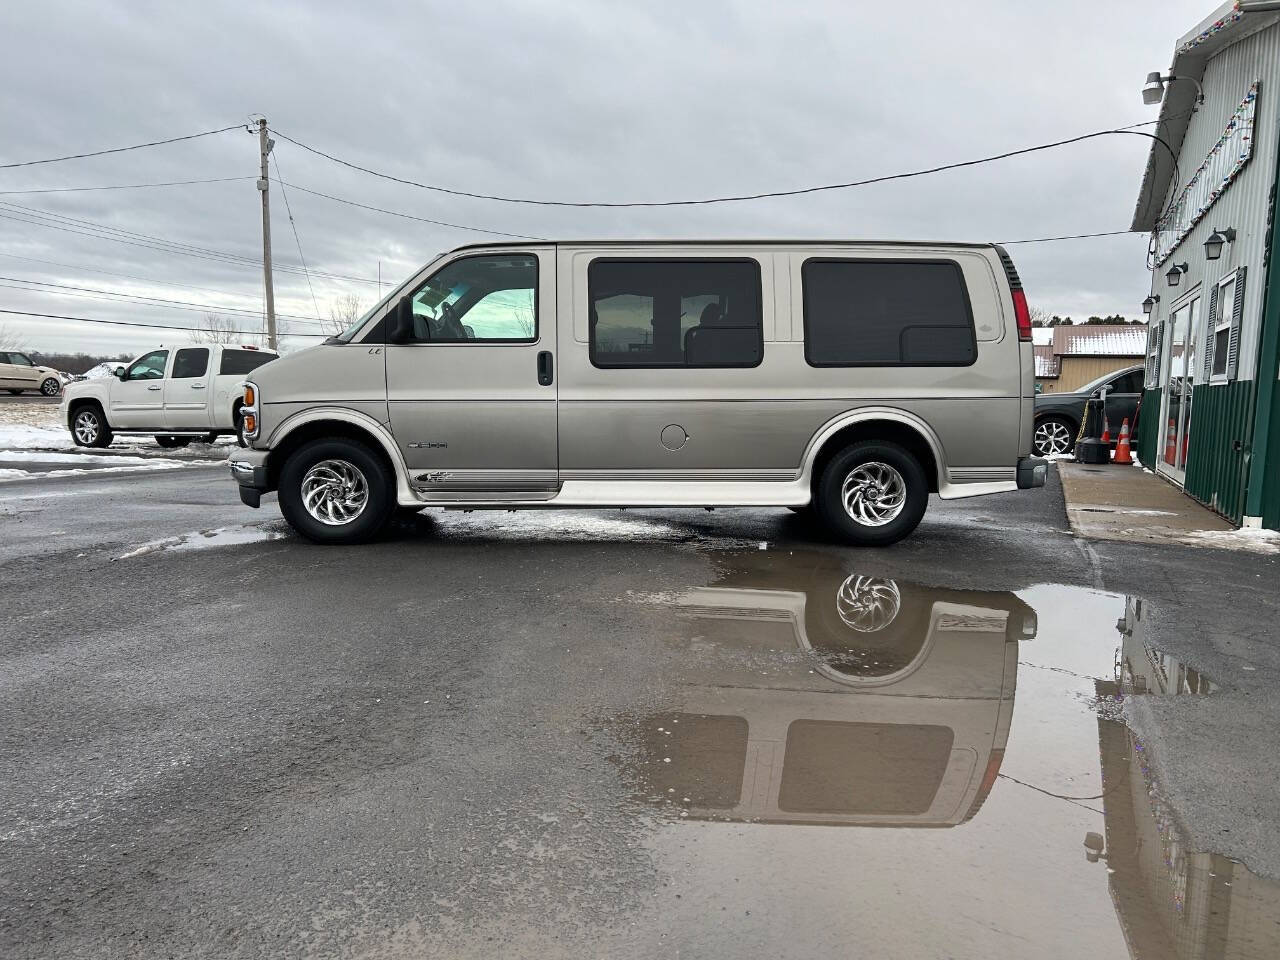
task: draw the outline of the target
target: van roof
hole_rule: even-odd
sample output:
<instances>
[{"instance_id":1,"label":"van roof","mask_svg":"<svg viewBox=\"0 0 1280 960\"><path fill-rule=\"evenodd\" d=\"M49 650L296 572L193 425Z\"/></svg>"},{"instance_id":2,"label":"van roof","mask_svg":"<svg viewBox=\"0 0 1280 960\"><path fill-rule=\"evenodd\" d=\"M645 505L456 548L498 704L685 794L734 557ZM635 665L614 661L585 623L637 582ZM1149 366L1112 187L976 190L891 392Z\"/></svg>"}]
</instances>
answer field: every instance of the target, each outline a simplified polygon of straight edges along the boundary
<instances>
[{"instance_id":1,"label":"van roof","mask_svg":"<svg viewBox=\"0 0 1280 960\"><path fill-rule=\"evenodd\" d=\"M537 241L494 241L466 244L453 248L455 250L544 246L548 244L568 246L626 246L647 245L670 246L723 246L727 245L746 246L875 246L894 247L995 249L998 245L992 242L895 240L835 239L707 238L624 238L602 239L549 239Z\"/></svg>"}]
</instances>

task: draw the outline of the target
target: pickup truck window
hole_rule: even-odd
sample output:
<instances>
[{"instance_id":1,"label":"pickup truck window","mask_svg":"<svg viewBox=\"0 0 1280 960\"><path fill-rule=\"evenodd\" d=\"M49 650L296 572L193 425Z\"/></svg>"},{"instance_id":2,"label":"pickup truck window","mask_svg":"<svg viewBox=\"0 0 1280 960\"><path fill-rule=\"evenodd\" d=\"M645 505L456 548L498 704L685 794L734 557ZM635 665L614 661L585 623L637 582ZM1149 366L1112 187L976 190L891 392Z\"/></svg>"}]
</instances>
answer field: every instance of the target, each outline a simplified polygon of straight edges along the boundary
<instances>
[{"instance_id":1,"label":"pickup truck window","mask_svg":"<svg viewBox=\"0 0 1280 960\"><path fill-rule=\"evenodd\" d=\"M163 378L168 355L168 350L158 350L145 355L131 364L126 373L126 380L138 380L159 379Z\"/></svg>"},{"instance_id":2,"label":"pickup truck window","mask_svg":"<svg viewBox=\"0 0 1280 960\"><path fill-rule=\"evenodd\" d=\"M224 349L220 364L219 375L244 375L277 358L275 354L260 351Z\"/></svg>"},{"instance_id":3,"label":"pickup truck window","mask_svg":"<svg viewBox=\"0 0 1280 960\"><path fill-rule=\"evenodd\" d=\"M171 378L175 379L196 378L206 375L208 364L209 352L208 348L184 348L176 352Z\"/></svg>"}]
</instances>

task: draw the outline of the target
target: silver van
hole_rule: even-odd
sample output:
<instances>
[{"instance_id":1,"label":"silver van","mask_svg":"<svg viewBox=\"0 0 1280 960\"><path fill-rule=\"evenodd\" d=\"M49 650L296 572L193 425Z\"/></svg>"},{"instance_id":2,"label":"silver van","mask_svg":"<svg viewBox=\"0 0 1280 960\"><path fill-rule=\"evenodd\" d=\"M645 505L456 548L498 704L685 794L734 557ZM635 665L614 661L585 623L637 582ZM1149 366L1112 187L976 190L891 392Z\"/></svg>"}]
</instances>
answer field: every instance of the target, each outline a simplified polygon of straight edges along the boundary
<instances>
[{"instance_id":1,"label":"silver van","mask_svg":"<svg viewBox=\"0 0 1280 960\"><path fill-rule=\"evenodd\" d=\"M1010 256L999 245L878 242L614 241L470 245L442 255L406 281L340 336L254 370L241 407L247 448L229 461L244 503L257 508L263 492L278 490L281 512L298 533L319 543L367 541L397 510L554 508L773 507L813 511L834 534L856 545L886 545L911 533L923 515L931 491L946 500L1044 485L1047 466L1031 456L1034 387L1030 318Z\"/></svg>"}]
</instances>

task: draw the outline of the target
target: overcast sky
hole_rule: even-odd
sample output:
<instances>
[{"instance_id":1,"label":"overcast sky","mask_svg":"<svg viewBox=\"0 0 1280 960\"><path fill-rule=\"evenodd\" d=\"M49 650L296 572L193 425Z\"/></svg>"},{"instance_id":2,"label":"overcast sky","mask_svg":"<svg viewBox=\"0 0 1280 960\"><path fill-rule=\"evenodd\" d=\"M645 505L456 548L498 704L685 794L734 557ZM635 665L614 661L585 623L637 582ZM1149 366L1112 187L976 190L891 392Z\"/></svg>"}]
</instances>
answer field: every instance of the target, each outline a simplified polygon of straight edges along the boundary
<instances>
[{"instance_id":1,"label":"overcast sky","mask_svg":"<svg viewBox=\"0 0 1280 960\"><path fill-rule=\"evenodd\" d=\"M0 19L5 82L0 89L0 163L63 155L197 132L265 115L282 132L357 163L409 178L468 190L558 199L652 200L759 191L862 178L968 158L1156 118L1139 96L1145 73L1168 66L1174 41L1211 11L1207 2L954 3L537 2L183 4L86 2L5 3ZM627 236L900 238L996 241L1128 229L1149 142L1119 135L956 172L833 193L739 204L652 210L564 210L451 197L373 179L279 142L275 153L286 182L409 214L540 237ZM0 195L0 307L98 318L196 326L204 310L148 306L15 289L37 281L232 308L247 329L261 329L261 271L251 263L218 261L83 235L98 229L58 220L76 233L34 224L15 204L82 221L179 243L256 259L261 253L256 137L239 130L170 146L0 172L0 191L232 177L232 182L115 191ZM394 283L441 250L490 237L365 211L295 191L289 197L304 255L314 271L366 278ZM1121 312L1136 317L1149 285L1142 235L1010 247L1034 305L1076 317ZM34 350L81 349L125 355L188 335L0 315L0 324ZM285 330L314 331L316 306L301 274L277 273L277 310L313 320L283 321ZM273 185L273 250L279 266L296 269L300 259L282 198ZM312 277L321 314L343 293L374 303L377 284Z\"/></svg>"}]
</instances>

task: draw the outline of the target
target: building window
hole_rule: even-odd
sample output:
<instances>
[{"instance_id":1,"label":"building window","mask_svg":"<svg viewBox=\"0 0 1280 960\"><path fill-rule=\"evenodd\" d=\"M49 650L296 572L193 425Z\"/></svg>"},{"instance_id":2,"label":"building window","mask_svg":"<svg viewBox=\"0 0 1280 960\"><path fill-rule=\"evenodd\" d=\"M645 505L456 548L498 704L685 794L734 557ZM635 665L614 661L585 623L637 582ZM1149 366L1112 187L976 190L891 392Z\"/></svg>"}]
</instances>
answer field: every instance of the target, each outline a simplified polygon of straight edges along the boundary
<instances>
[{"instance_id":1,"label":"building window","mask_svg":"<svg viewBox=\"0 0 1280 960\"><path fill-rule=\"evenodd\" d=\"M760 269L756 260L641 260L593 259L588 269L590 361L600 368L755 367L763 360L763 332Z\"/></svg>"},{"instance_id":2,"label":"building window","mask_svg":"<svg viewBox=\"0 0 1280 960\"><path fill-rule=\"evenodd\" d=\"M802 268L806 361L812 366L966 366L976 362L977 350L972 312L960 266L953 261L915 260L910 261L809 259Z\"/></svg>"},{"instance_id":3,"label":"building window","mask_svg":"<svg viewBox=\"0 0 1280 960\"><path fill-rule=\"evenodd\" d=\"M1220 383L1235 379L1237 375L1240 336L1244 310L1246 268L1242 266L1217 282L1210 295L1210 311L1206 334L1206 352L1204 362L1204 372L1209 382Z\"/></svg>"},{"instance_id":4,"label":"building window","mask_svg":"<svg viewBox=\"0 0 1280 960\"><path fill-rule=\"evenodd\" d=\"M1145 373L1145 386L1149 389L1159 386L1160 376L1160 356L1164 330L1163 321L1154 320L1149 324Z\"/></svg>"}]
</instances>

